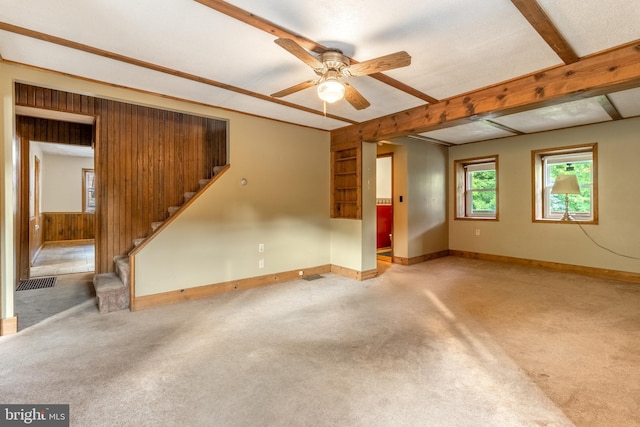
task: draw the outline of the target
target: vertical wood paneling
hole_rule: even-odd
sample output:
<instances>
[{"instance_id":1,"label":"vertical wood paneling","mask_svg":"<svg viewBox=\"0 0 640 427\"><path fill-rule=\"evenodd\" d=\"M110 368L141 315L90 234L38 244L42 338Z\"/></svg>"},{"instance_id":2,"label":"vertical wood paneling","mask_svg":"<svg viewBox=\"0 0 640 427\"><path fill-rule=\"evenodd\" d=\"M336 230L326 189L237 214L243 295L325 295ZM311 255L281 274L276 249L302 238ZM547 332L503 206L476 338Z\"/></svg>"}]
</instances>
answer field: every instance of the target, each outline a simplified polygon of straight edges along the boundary
<instances>
[{"instance_id":1,"label":"vertical wood paneling","mask_svg":"<svg viewBox=\"0 0 640 427\"><path fill-rule=\"evenodd\" d=\"M42 224L42 243L46 242L72 240L81 240L94 239L95 235L95 215L91 213L84 213L74 212L70 213L58 212L47 212L42 214L43 218Z\"/></svg>"},{"instance_id":2,"label":"vertical wood paneling","mask_svg":"<svg viewBox=\"0 0 640 427\"><path fill-rule=\"evenodd\" d=\"M95 215L96 273L113 271L113 256L128 253L133 246L132 239L148 235L151 222L165 220L167 207L182 203L184 192L197 190L199 179L211 177L213 165L226 165L226 122L177 112L168 111L16 83L16 105L35 107L96 116L99 123L95 129L88 125L46 123L38 119L24 118L31 120L27 132L41 135L46 131L47 139L56 138L53 142L90 144L95 135L95 157L97 209Z\"/></svg>"},{"instance_id":3,"label":"vertical wood paneling","mask_svg":"<svg viewBox=\"0 0 640 427\"><path fill-rule=\"evenodd\" d=\"M93 136L93 129L92 125L64 122L53 120L21 116L16 116L16 128L19 136L34 141L90 146Z\"/></svg>"}]
</instances>

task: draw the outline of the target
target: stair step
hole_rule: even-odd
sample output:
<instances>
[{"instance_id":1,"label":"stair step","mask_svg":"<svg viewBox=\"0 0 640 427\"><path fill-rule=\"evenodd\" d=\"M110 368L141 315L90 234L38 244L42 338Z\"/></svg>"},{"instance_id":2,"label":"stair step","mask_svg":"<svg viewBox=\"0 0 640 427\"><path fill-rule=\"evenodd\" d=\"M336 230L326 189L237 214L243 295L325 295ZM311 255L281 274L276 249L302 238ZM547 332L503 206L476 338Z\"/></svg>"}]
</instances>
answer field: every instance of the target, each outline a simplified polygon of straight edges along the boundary
<instances>
[{"instance_id":1,"label":"stair step","mask_svg":"<svg viewBox=\"0 0 640 427\"><path fill-rule=\"evenodd\" d=\"M203 179L199 180L199 186L201 190L204 186L206 186L210 181L210 179Z\"/></svg>"},{"instance_id":2,"label":"stair step","mask_svg":"<svg viewBox=\"0 0 640 427\"><path fill-rule=\"evenodd\" d=\"M151 225L151 230L154 231L158 229L164 222L165 221L161 221L157 222L153 222Z\"/></svg>"},{"instance_id":3,"label":"stair step","mask_svg":"<svg viewBox=\"0 0 640 427\"><path fill-rule=\"evenodd\" d=\"M168 208L168 210L169 216L173 216L181 207L182 206L172 206Z\"/></svg>"},{"instance_id":4,"label":"stair step","mask_svg":"<svg viewBox=\"0 0 640 427\"><path fill-rule=\"evenodd\" d=\"M196 192L188 192L184 193L184 199L185 203L195 196Z\"/></svg>"},{"instance_id":5,"label":"stair step","mask_svg":"<svg viewBox=\"0 0 640 427\"><path fill-rule=\"evenodd\" d=\"M116 311L125 310L129 308L129 290L115 273L107 273L94 276L93 282L96 293L96 299L100 314Z\"/></svg>"},{"instance_id":6,"label":"stair step","mask_svg":"<svg viewBox=\"0 0 640 427\"><path fill-rule=\"evenodd\" d=\"M130 278L130 261L128 255L121 255L119 256L115 256L113 260L115 265L115 272L119 277L122 282L123 282L125 287L129 288Z\"/></svg>"},{"instance_id":7,"label":"stair step","mask_svg":"<svg viewBox=\"0 0 640 427\"><path fill-rule=\"evenodd\" d=\"M146 240L146 237L141 237L143 238L137 238L133 240L134 247L136 247L140 245L140 244Z\"/></svg>"},{"instance_id":8,"label":"stair step","mask_svg":"<svg viewBox=\"0 0 640 427\"><path fill-rule=\"evenodd\" d=\"M223 166L214 166L213 169L213 176L215 176L225 167Z\"/></svg>"}]
</instances>

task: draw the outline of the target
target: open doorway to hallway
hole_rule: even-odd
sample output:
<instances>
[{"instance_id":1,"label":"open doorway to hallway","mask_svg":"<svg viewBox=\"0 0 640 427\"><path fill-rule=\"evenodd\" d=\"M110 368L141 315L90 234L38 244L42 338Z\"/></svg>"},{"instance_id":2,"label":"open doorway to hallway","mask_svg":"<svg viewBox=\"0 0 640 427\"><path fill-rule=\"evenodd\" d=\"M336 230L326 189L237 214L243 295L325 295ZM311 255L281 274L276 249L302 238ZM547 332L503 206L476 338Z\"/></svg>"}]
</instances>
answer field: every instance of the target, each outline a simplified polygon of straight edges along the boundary
<instances>
[{"instance_id":1,"label":"open doorway to hallway","mask_svg":"<svg viewBox=\"0 0 640 427\"><path fill-rule=\"evenodd\" d=\"M393 156L392 152L387 154L379 155L376 160L376 226L377 230L376 241L376 251L378 260L383 261L392 262L393 256Z\"/></svg>"},{"instance_id":2,"label":"open doorway to hallway","mask_svg":"<svg viewBox=\"0 0 640 427\"><path fill-rule=\"evenodd\" d=\"M49 276L58 276L67 274L84 273L93 273L95 260L95 246L93 241L88 241L84 242L53 242L45 243L38 252L31 265L31 278Z\"/></svg>"},{"instance_id":3,"label":"open doorway to hallway","mask_svg":"<svg viewBox=\"0 0 640 427\"><path fill-rule=\"evenodd\" d=\"M93 272L95 263L95 193L94 154L89 140L89 145L77 145L30 141L28 150L29 160L29 277L56 276L67 274Z\"/></svg>"},{"instance_id":4,"label":"open doorway to hallway","mask_svg":"<svg viewBox=\"0 0 640 427\"><path fill-rule=\"evenodd\" d=\"M24 112L30 115L16 115L17 133L20 143L19 203L18 218L20 239L17 245L18 277L14 298L19 331L39 323L52 316L85 303L92 303L94 294L92 283L95 267L95 240L94 155L93 151L94 135L93 116L78 122L65 122L52 117L38 117L38 111L32 109Z\"/></svg>"}]
</instances>

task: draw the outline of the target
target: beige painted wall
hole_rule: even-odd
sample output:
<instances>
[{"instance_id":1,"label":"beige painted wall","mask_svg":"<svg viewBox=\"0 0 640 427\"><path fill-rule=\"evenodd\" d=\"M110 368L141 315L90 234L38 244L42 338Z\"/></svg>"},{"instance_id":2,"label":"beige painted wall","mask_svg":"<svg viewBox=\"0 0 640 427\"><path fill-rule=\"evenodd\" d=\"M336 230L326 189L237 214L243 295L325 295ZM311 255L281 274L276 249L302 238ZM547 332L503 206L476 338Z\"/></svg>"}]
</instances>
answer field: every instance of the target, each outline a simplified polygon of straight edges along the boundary
<instances>
[{"instance_id":1,"label":"beige painted wall","mask_svg":"<svg viewBox=\"0 0 640 427\"><path fill-rule=\"evenodd\" d=\"M376 198L392 198L392 157L382 157L377 159L376 166Z\"/></svg>"},{"instance_id":2,"label":"beige painted wall","mask_svg":"<svg viewBox=\"0 0 640 427\"><path fill-rule=\"evenodd\" d=\"M362 148L362 220L348 219L331 219L331 264L359 271L369 271L377 268L376 251L376 144L363 143Z\"/></svg>"},{"instance_id":3,"label":"beige painted wall","mask_svg":"<svg viewBox=\"0 0 640 427\"><path fill-rule=\"evenodd\" d=\"M599 225L583 225L584 230L599 244L623 254L640 258L640 223L639 219L640 200L637 196L637 186L640 181L638 162L640 158L640 118L636 118L576 128L508 138L453 147L449 151L449 180L453 183L453 160L499 154L499 221L453 220L453 189L450 185L449 222L450 249L632 272L640 272L640 261L615 255L599 247L589 239L576 224L545 224L532 222L531 167L531 150L598 142L598 153ZM480 236L475 235L475 229L480 229Z\"/></svg>"},{"instance_id":4,"label":"beige painted wall","mask_svg":"<svg viewBox=\"0 0 640 427\"><path fill-rule=\"evenodd\" d=\"M35 213L35 161L36 157L40 160L40 191L42 191L42 162L45 154L41 151L39 143L30 142L29 153L30 154L29 165L30 170L29 177L29 214L30 218L34 217ZM40 195L39 212L42 212L42 198Z\"/></svg>"},{"instance_id":5,"label":"beige painted wall","mask_svg":"<svg viewBox=\"0 0 640 427\"><path fill-rule=\"evenodd\" d=\"M330 264L329 177L329 133L252 117L238 115L230 120L232 167L211 187L136 256L135 264L136 296L140 296ZM263 253L257 252L260 243L266 245ZM247 179L247 186L240 185L241 178ZM259 259L264 260L264 268L259 268Z\"/></svg>"},{"instance_id":6,"label":"beige painted wall","mask_svg":"<svg viewBox=\"0 0 640 427\"><path fill-rule=\"evenodd\" d=\"M94 169L94 163L93 158L54 155L45 153L44 156L40 157L41 161L41 212L82 212L82 180L83 178L82 169Z\"/></svg>"},{"instance_id":7,"label":"beige painted wall","mask_svg":"<svg viewBox=\"0 0 640 427\"><path fill-rule=\"evenodd\" d=\"M448 249L447 198L447 148L437 145L411 139L401 138L393 140L391 144L386 144L377 149L380 154L392 152L394 159L393 179L394 205L394 224L393 243L395 256L406 258L413 258L434 253ZM399 202L399 196L403 196L403 202Z\"/></svg>"},{"instance_id":8,"label":"beige painted wall","mask_svg":"<svg viewBox=\"0 0 640 427\"><path fill-rule=\"evenodd\" d=\"M0 150L0 162L2 169L0 176L0 319L6 319L14 317L14 293L15 271L16 267L14 253L14 220L13 215L16 197L13 184L15 168L15 160L13 156L15 127L13 99L13 81L11 68L0 62L0 124L2 143Z\"/></svg>"},{"instance_id":9,"label":"beige painted wall","mask_svg":"<svg viewBox=\"0 0 640 427\"><path fill-rule=\"evenodd\" d=\"M262 119L225 110L189 103L18 66L0 63L0 95L3 100L0 118L3 131L3 179L1 183L2 201L1 258L3 318L13 316L14 253L13 248L13 199L12 186L13 174L12 141L13 133L13 80L95 96L230 120L230 169L210 191L192 205L192 209L173 223L161 237L146 248L135 264L139 295L213 283L234 278L249 277L328 264L333 260L340 265L345 264L340 254L334 257L330 255L332 229L329 217L330 153L328 132ZM239 182L243 176L249 181L247 187L240 187ZM265 243L265 253L258 254L258 243ZM259 258L265 259L265 268L258 269Z\"/></svg>"}]
</instances>

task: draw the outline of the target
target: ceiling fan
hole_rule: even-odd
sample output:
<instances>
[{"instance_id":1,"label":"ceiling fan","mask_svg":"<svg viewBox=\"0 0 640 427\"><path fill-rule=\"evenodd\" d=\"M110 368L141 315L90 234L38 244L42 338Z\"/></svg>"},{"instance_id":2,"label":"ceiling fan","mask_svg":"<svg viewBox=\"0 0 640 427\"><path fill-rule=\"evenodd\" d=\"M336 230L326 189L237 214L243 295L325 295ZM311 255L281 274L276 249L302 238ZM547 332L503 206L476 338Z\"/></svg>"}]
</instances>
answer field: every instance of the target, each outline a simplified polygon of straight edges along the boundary
<instances>
[{"instance_id":1,"label":"ceiling fan","mask_svg":"<svg viewBox=\"0 0 640 427\"><path fill-rule=\"evenodd\" d=\"M325 102L332 103L344 98L357 110L363 110L371 105L353 86L341 81L342 78L361 76L377 73L406 66L411 63L411 57L407 52L401 51L373 59L357 63L351 64L349 59L338 49L330 48L316 56L309 52L293 40L284 38L278 38L274 42L311 67L320 78L306 81L270 95L277 98L283 97L310 87L318 85L317 92L320 99Z\"/></svg>"}]
</instances>

